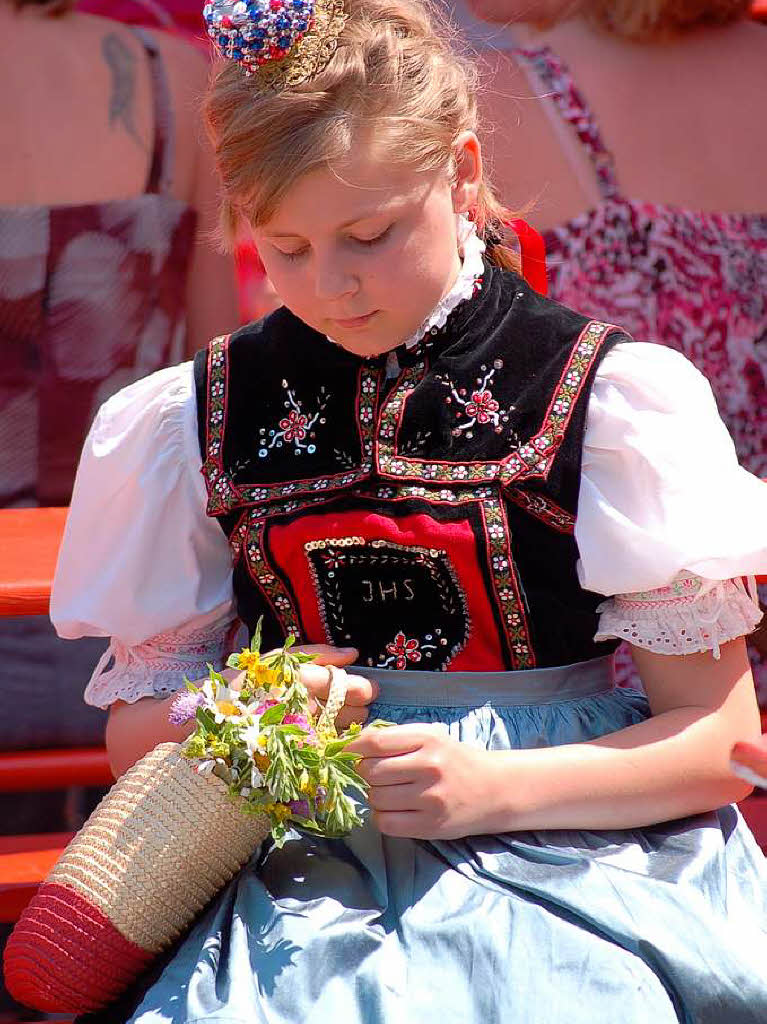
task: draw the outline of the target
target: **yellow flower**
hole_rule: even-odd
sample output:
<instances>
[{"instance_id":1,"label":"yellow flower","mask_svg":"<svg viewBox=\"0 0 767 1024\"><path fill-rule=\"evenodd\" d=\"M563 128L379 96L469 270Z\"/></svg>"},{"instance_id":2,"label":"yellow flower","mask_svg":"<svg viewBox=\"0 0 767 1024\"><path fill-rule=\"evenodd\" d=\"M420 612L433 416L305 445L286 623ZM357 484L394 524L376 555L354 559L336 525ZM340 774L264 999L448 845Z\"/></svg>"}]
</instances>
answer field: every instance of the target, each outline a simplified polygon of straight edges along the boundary
<instances>
[{"instance_id":1,"label":"yellow flower","mask_svg":"<svg viewBox=\"0 0 767 1024\"><path fill-rule=\"evenodd\" d=\"M240 708L231 702L225 700L216 701L216 707L220 713L226 716L234 716L241 715L242 712Z\"/></svg>"},{"instance_id":2,"label":"yellow flower","mask_svg":"<svg viewBox=\"0 0 767 1024\"><path fill-rule=\"evenodd\" d=\"M246 671L248 680L255 683L255 672L260 660L260 654L245 648L238 655L238 669Z\"/></svg>"},{"instance_id":3,"label":"yellow flower","mask_svg":"<svg viewBox=\"0 0 767 1024\"><path fill-rule=\"evenodd\" d=\"M280 670L261 664L255 669L255 681L261 686L266 689L281 687L281 675Z\"/></svg>"},{"instance_id":4,"label":"yellow flower","mask_svg":"<svg viewBox=\"0 0 767 1024\"><path fill-rule=\"evenodd\" d=\"M245 670L248 682L266 689L281 685L281 672L276 668L267 665L262 662L260 653L246 648L237 654L239 670Z\"/></svg>"},{"instance_id":5,"label":"yellow flower","mask_svg":"<svg viewBox=\"0 0 767 1024\"><path fill-rule=\"evenodd\" d=\"M274 803L270 804L264 805L264 812L271 812L278 820L283 821L291 816L291 809L287 805L280 803Z\"/></svg>"}]
</instances>

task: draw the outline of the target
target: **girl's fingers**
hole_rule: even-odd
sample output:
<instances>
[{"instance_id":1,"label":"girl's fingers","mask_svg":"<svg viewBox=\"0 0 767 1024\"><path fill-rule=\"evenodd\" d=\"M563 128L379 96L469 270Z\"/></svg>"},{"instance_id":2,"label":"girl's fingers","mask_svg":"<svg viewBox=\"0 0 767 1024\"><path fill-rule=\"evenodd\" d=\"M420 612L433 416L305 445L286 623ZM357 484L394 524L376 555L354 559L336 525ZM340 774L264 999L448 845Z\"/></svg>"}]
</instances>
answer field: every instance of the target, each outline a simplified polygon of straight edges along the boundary
<instances>
[{"instance_id":1,"label":"girl's fingers","mask_svg":"<svg viewBox=\"0 0 767 1024\"><path fill-rule=\"evenodd\" d=\"M354 722L364 724L368 717L368 710L364 707L350 707L344 706L336 717L335 724L337 729L341 731L347 728Z\"/></svg>"},{"instance_id":2,"label":"girl's fingers","mask_svg":"<svg viewBox=\"0 0 767 1024\"><path fill-rule=\"evenodd\" d=\"M364 677L346 673L344 669L334 666L336 674L343 673L345 677L347 686L345 704L352 707L362 707L367 705L378 696L379 689L378 684ZM313 663L302 666L301 671L301 680L313 696L322 700L327 698L329 690L329 675L327 667Z\"/></svg>"},{"instance_id":3,"label":"girl's fingers","mask_svg":"<svg viewBox=\"0 0 767 1024\"><path fill-rule=\"evenodd\" d=\"M345 704L356 707L368 705L377 698L380 691L379 685L374 681L361 676L347 673L347 688Z\"/></svg>"},{"instance_id":4,"label":"girl's fingers","mask_svg":"<svg viewBox=\"0 0 767 1024\"><path fill-rule=\"evenodd\" d=\"M412 783L397 784L371 788L368 798L369 806L376 812L406 812L413 811L422 812L422 801L424 793L424 784Z\"/></svg>"},{"instance_id":5,"label":"girl's fingers","mask_svg":"<svg viewBox=\"0 0 767 1024\"><path fill-rule=\"evenodd\" d=\"M416 724L398 725L384 729L368 729L353 741L349 748L350 752L359 753L365 759L390 757L410 753L436 741L440 742L449 739L448 727L443 723Z\"/></svg>"},{"instance_id":6,"label":"girl's fingers","mask_svg":"<svg viewBox=\"0 0 767 1024\"><path fill-rule=\"evenodd\" d=\"M410 754L402 754L397 756L373 757L365 757L358 763L357 770L362 777L372 786L386 787L392 785L399 785L411 782L416 774L414 760Z\"/></svg>"},{"instance_id":7,"label":"girl's fingers","mask_svg":"<svg viewBox=\"0 0 767 1024\"><path fill-rule=\"evenodd\" d=\"M221 673L230 688L237 691L241 690L245 680L246 674L244 670L240 670L228 668L224 668Z\"/></svg>"},{"instance_id":8,"label":"girl's fingers","mask_svg":"<svg viewBox=\"0 0 767 1024\"><path fill-rule=\"evenodd\" d=\"M293 651L299 651L315 656L314 664L318 666L329 665L342 667L353 663L359 655L359 651L355 648L341 648L328 645L302 645L293 647Z\"/></svg>"}]
</instances>

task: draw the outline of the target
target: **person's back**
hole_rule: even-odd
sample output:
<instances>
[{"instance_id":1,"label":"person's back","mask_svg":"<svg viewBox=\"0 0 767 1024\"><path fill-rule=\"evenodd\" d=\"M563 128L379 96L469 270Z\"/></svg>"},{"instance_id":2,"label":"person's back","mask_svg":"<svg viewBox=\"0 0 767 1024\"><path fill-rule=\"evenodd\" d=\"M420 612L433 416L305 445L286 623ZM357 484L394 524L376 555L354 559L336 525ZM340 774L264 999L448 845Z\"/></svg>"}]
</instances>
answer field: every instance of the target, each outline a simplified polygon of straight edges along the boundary
<instances>
[{"instance_id":1,"label":"person's back","mask_svg":"<svg viewBox=\"0 0 767 1024\"><path fill-rule=\"evenodd\" d=\"M764 178L767 161L767 138L759 128L763 120L763 98L767 91L767 28L745 19L725 26L697 28L669 40L639 43L595 27L583 18L574 18L540 31L520 19L534 17L536 4L499 0L478 0L471 4L475 16L512 23L513 40L500 24L485 24L487 45L497 47L483 99L484 120L495 127L488 140L499 191L511 203L522 205L534 198L536 226L552 229L596 206L602 197L586 150L564 139L542 104L527 98L551 92L530 86L523 76L530 64L508 49L516 44L531 51L547 47L568 67L612 157L620 193L635 200L688 210L722 213L767 213Z\"/></svg>"}]
</instances>

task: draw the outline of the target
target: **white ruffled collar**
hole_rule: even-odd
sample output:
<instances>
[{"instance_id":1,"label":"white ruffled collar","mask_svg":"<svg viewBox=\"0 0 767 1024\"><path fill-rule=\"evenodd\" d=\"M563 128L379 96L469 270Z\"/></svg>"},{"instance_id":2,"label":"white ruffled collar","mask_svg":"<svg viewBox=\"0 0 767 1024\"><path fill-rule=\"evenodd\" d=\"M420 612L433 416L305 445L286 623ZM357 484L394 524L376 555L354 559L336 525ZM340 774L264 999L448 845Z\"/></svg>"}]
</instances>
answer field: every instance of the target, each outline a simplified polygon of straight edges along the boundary
<instances>
[{"instance_id":1,"label":"white ruffled collar","mask_svg":"<svg viewBox=\"0 0 767 1024\"><path fill-rule=\"evenodd\" d=\"M449 316L459 304L473 295L477 279L481 277L484 271L483 256L486 247L484 242L477 234L475 224L464 215L458 215L459 245L463 254L462 266L454 284L422 322L417 330L403 343L408 350L414 348L428 332L444 327Z\"/></svg>"}]
</instances>

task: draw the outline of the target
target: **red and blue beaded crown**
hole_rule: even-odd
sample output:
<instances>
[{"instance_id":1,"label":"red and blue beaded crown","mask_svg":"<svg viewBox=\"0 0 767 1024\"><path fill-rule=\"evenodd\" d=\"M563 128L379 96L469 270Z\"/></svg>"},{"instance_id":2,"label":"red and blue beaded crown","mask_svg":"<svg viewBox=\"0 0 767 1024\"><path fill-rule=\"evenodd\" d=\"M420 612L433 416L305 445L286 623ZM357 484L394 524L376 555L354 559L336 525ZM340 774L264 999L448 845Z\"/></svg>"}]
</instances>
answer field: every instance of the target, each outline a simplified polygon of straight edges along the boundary
<instances>
[{"instance_id":1,"label":"red and blue beaded crown","mask_svg":"<svg viewBox=\"0 0 767 1024\"><path fill-rule=\"evenodd\" d=\"M204 5L203 14L208 33L221 55L238 63L248 75L256 75L264 85L274 88L284 88L310 79L325 67L335 51L339 35L346 21L342 0L210 0Z\"/></svg>"}]
</instances>

